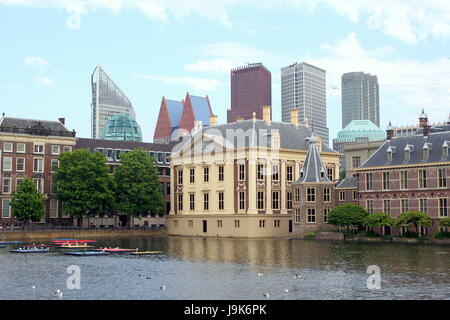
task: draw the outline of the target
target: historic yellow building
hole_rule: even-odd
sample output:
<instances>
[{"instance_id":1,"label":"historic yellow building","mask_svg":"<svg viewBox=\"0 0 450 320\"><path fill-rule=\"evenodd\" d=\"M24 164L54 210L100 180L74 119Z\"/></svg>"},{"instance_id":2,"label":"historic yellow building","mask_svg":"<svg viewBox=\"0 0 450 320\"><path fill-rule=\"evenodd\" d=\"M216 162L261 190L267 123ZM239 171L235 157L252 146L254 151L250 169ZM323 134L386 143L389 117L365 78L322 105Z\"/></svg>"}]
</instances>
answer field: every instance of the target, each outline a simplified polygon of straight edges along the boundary
<instances>
[{"instance_id":1,"label":"historic yellow building","mask_svg":"<svg viewBox=\"0 0 450 320\"><path fill-rule=\"evenodd\" d=\"M263 107L263 120L253 119L220 125L216 125L216 116L211 116L211 126L203 129L200 124L193 130L191 136L186 138L173 149L171 161L171 209L167 222L168 232L172 235L219 237L294 237L293 200L293 192L291 185L299 179L308 149L307 138L311 136L312 132L308 125L298 124L297 110L291 110L292 123L272 122L270 118L270 106ZM331 149L318 138L317 147L330 180L337 181L339 172L339 154Z\"/></svg>"}]
</instances>

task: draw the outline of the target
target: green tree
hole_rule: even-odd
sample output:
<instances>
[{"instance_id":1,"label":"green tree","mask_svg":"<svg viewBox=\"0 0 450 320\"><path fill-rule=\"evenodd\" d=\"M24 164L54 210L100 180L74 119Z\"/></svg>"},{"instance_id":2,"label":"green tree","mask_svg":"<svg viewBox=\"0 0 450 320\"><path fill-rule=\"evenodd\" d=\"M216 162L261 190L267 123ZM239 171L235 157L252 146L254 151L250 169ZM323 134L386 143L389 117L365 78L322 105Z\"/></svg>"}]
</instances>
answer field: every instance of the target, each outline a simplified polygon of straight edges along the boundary
<instances>
[{"instance_id":1,"label":"green tree","mask_svg":"<svg viewBox=\"0 0 450 320\"><path fill-rule=\"evenodd\" d=\"M162 188L158 178L158 171L154 164L155 159L147 154L144 150L137 149L130 152L120 154L120 160L121 164L117 169L114 176L115 186L115 195L119 212L136 217L145 216L150 213L159 213L163 211L164 205L164 200Z\"/></svg>"},{"instance_id":2,"label":"green tree","mask_svg":"<svg viewBox=\"0 0 450 320\"><path fill-rule=\"evenodd\" d=\"M343 169L341 170L340 170L339 174L339 178L340 180L345 179L346 175L346 171L347 170Z\"/></svg>"},{"instance_id":3,"label":"green tree","mask_svg":"<svg viewBox=\"0 0 450 320\"><path fill-rule=\"evenodd\" d=\"M440 226L444 227L445 228L450 228L450 217L449 217L442 219L440 222Z\"/></svg>"},{"instance_id":4,"label":"green tree","mask_svg":"<svg viewBox=\"0 0 450 320\"><path fill-rule=\"evenodd\" d=\"M44 214L45 216L44 205L44 198L43 194L38 191L36 185L31 178L26 178L17 186L17 190L13 193L11 202L10 204L13 209L13 213L17 220L27 223L33 220L37 220L41 219Z\"/></svg>"},{"instance_id":5,"label":"green tree","mask_svg":"<svg viewBox=\"0 0 450 320\"><path fill-rule=\"evenodd\" d=\"M369 227L381 227L392 226L394 222L394 218L393 220L388 214L381 212L379 213L375 213L367 215L364 219L363 224L364 226Z\"/></svg>"},{"instance_id":6,"label":"green tree","mask_svg":"<svg viewBox=\"0 0 450 320\"><path fill-rule=\"evenodd\" d=\"M419 227L427 227L432 225L432 221L430 217L426 214L418 211L409 211L401 214L400 215L395 221L395 225L398 227L404 226L409 227L414 227L418 235L422 234L421 233Z\"/></svg>"},{"instance_id":7,"label":"green tree","mask_svg":"<svg viewBox=\"0 0 450 320\"><path fill-rule=\"evenodd\" d=\"M60 165L53 178L53 182L56 187L57 198L64 203L64 213L80 219L97 215L102 216L114 207L114 200L112 188L112 180L108 173L108 168L106 164L106 157L100 153L95 153L82 149L69 152L65 152L60 155Z\"/></svg>"},{"instance_id":8,"label":"green tree","mask_svg":"<svg viewBox=\"0 0 450 320\"><path fill-rule=\"evenodd\" d=\"M362 226L365 218L368 214L366 210L362 207L353 203L349 203L338 206L331 210L328 216L328 223L337 226L342 227L346 227L348 232L351 227L358 227L359 230Z\"/></svg>"}]
</instances>

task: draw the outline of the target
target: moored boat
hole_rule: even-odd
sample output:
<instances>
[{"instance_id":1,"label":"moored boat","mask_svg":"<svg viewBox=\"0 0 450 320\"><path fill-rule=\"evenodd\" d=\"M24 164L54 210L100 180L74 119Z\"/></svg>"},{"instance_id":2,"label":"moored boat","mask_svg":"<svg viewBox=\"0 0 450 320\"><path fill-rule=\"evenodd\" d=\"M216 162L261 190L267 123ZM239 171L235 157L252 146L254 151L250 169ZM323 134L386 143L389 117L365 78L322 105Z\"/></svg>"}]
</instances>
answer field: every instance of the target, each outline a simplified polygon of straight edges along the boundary
<instances>
[{"instance_id":1,"label":"moored boat","mask_svg":"<svg viewBox=\"0 0 450 320\"><path fill-rule=\"evenodd\" d=\"M29 247L22 247L14 250L10 250L10 252L15 253L41 253L50 252L50 248L49 247L35 246L31 246Z\"/></svg>"},{"instance_id":2,"label":"moored boat","mask_svg":"<svg viewBox=\"0 0 450 320\"><path fill-rule=\"evenodd\" d=\"M71 244L67 245L60 245L59 248L68 249L76 249L89 248L93 248L93 246L91 246L83 244Z\"/></svg>"},{"instance_id":3,"label":"moored boat","mask_svg":"<svg viewBox=\"0 0 450 320\"><path fill-rule=\"evenodd\" d=\"M144 251L138 252L140 251L136 251L134 252L130 252L131 255L155 255L164 254L164 252L162 251Z\"/></svg>"},{"instance_id":4,"label":"moored boat","mask_svg":"<svg viewBox=\"0 0 450 320\"><path fill-rule=\"evenodd\" d=\"M119 253L134 252L138 251L138 248L134 249L116 248L101 248L99 249L93 249L96 251L100 251L112 253Z\"/></svg>"},{"instance_id":5,"label":"moored boat","mask_svg":"<svg viewBox=\"0 0 450 320\"><path fill-rule=\"evenodd\" d=\"M80 256L97 256L108 255L111 253L100 251L76 251L72 252L64 252L65 255Z\"/></svg>"}]
</instances>

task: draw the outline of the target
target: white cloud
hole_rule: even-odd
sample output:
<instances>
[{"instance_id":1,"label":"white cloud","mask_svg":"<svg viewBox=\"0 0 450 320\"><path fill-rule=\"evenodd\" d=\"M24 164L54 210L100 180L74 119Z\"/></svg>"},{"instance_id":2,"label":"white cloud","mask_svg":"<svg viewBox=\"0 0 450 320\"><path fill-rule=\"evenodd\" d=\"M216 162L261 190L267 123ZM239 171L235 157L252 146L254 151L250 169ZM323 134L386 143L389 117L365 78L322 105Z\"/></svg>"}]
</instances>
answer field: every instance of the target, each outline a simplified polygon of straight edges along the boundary
<instances>
[{"instance_id":1,"label":"white cloud","mask_svg":"<svg viewBox=\"0 0 450 320\"><path fill-rule=\"evenodd\" d=\"M37 80L38 83L45 86L52 86L54 82L50 79L46 77L38 77Z\"/></svg>"},{"instance_id":2,"label":"white cloud","mask_svg":"<svg viewBox=\"0 0 450 320\"><path fill-rule=\"evenodd\" d=\"M450 6L448 0L357 0L248 0L244 2L237 0L133 0L0 0L0 4L17 5L33 7L52 7L68 12L73 17L79 18L81 14L92 12L98 9L106 9L116 13L125 9L138 10L152 19L163 21L168 21L172 18L183 19L191 15L197 15L211 21L218 22L229 28L234 24L229 17L229 10L236 7L252 9L259 8L267 10L273 7L283 6L287 11L293 9L302 13L314 13L326 6L330 7L353 23L365 22L368 28L377 30L387 35L401 40L410 44L415 44L424 39L431 37L442 40L450 38ZM79 24L69 24L68 20L68 27L74 29L79 28Z\"/></svg>"},{"instance_id":3,"label":"white cloud","mask_svg":"<svg viewBox=\"0 0 450 320\"><path fill-rule=\"evenodd\" d=\"M26 65L33 66L42 67L48 65L48 61L41 57L37 56L32 56L24 58L24 61Z\"/></svg>"},{"instance_id":4,"label":"white cloud","mask_svg":"<svg viewBox=\"0 0 450 320\"><path fill-rule=\"evenodd\" d=\"M193 89L207 91L213 91L217 90L217 88L221 83L220 81L213 79L202 78L192 77L173 77L163 76L148 74L134 74L134 76L140 79L147 80L157 81L175 85L184 85L189 87Z\"/></svg>"},{"instance_id":5,"label":"white cloud","mask_svg":"<svg viewBox=\"0 0 450 320\"><path fill-rule=\"evenodd\" d=\"M327 84L340 87L341 77L344 72L361 71L377 75L380 88L380 102L382 126L389 120L398 125L416 123L421 108L425 108L432 122L441 121L447 117L450 104L450 78L447 73L450 68L450 60L445 57L424 61L419 61L402 58L393 59L386 55L393 49L382 47L372 51L363 49L355 33L350 33L347 37L332 44L325 44L321 46L326 52L325 57L319 59L311 57L306 60L314 65L323 68L327 71ZM340 100L340 90L333 90L329 89L328 97ZM340 115L340 110L330 110L332 114Z\"/></svg>"}]
</instances>

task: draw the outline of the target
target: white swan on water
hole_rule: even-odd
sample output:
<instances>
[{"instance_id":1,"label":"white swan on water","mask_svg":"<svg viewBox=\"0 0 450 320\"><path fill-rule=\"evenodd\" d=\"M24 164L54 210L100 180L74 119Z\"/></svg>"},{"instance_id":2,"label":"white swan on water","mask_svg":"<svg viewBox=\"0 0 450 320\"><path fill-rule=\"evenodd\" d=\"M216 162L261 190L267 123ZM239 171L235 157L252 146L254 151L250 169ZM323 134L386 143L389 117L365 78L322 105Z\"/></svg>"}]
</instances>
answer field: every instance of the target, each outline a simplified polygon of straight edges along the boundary
<instances>
[{"instance_id":1,"label":"white swan on water","mask_svg":"<svg viewBox=\"0 0 450 320\"><path fill-rule=\"evenodd\" d=\"M61 289L57 289L54 294L56 296L54 297L62 298L63 294L60 290Z\"/></svg>"}]
</instances>

